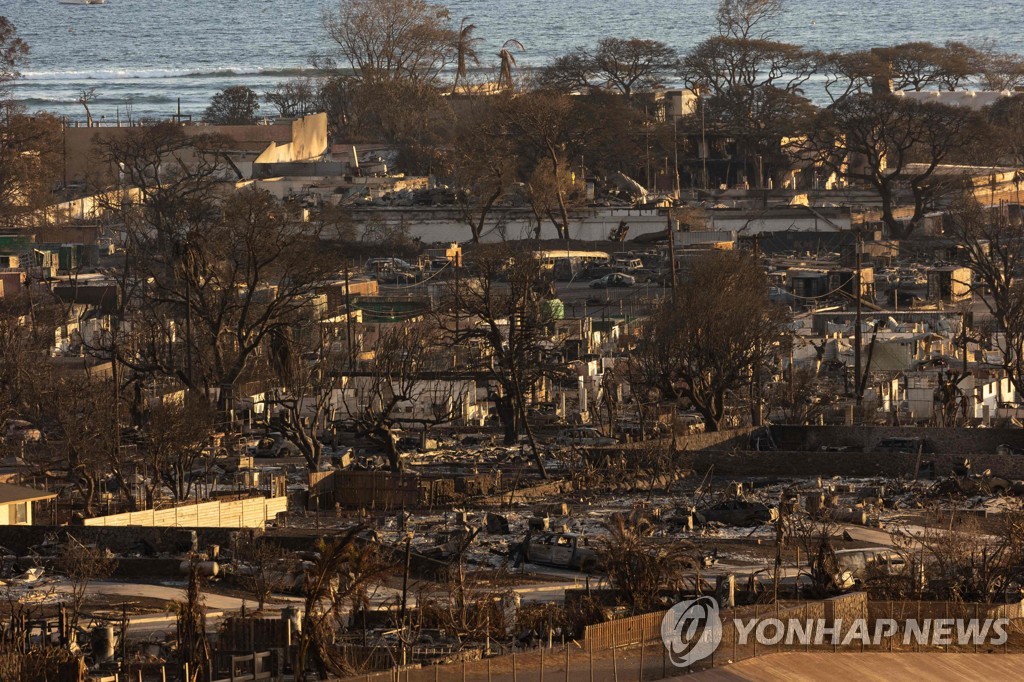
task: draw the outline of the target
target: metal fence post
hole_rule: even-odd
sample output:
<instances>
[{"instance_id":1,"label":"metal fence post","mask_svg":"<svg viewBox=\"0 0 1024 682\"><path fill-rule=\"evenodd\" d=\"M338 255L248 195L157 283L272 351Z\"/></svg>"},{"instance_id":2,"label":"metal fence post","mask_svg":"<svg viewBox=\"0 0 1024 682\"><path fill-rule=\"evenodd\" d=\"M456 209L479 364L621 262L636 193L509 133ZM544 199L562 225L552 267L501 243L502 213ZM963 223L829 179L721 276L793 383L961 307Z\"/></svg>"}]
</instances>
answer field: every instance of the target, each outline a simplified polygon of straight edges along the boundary
<instances>
[{"instance_id":1,"label":"metal fence post","mask_svg":"<svg viewBox=\"0 0 1024 682\"><path fill-rule=\"evenodd\" d=\"M644 664L644 657L646 645L646 641L642 637L641 640L640 655L639 674L638 678L639 682L643 682Z\"/></svg>"},{"instance_id":2,"label":"metal fence post","mask_svg":"<svg viewBox=\"0 0 1024 682\"><path fill-rule=\"evenodd\" d=\"M949 603L947 600L944 604L944 618L948 620L949 616ZM948 643L944 645L944 652L948 654L949 648Z\"/></svg>"},{"instance_id":3,"label":"metal fence post","mask_svg":"<svg viewBox=\"0 0 1024 682\"><path fill-rule=\"evenodd\" d=\"M569 682L570 658L570 652L571 648L570 643L565 643L565 682Z\"/></svg>"},{"instance_id":4,"label":"metal fence post","mask_svg":"<svg viewBox=\"0 0 1024 682\"><path fill-rule=\"evenodd\" d=\"M544 672L545 662L544 649L543 644L540 649L540 675L539 682L544 682Z\"/></svg>"},{"instance_id":5,"label":"metal fence post","mask_svg":"<svg viewBox=\"0 0 1024 682\"><path fill-rule=\"evenodd\" d=\"M917 617L918 625L920 628L921 612L921 602L922 601L918 600L917 607ZM920 652L920 639L918 636L915 640L915 652Z\"/></svg>"},{"instance_id":6,"label":"metal fence post","mask_svg":"<svg viewBox=\"0 0 1024 682\"><path fill-rule=\"evenodd\" d=\"M613 629L612 636L612 656L613 668L614 682L618 682L617 656L616 649L616 639L615 632Z\"/></svg>"},{"instance_id":7,"label":"metal fence post","mask_svg":"<svg viewBox=\"0 0 1024 682\"><path fill-rule=\"evenodd\" d=\"M804 619L805 627L807 627L810 633L809 616L809 608L807 602L804 605ZM810 642L811 638L809 633L805 640L805 652L810 652ZM798 592L799 595L799 589Z\"/></svg>"},{"instance_id":8,"label":"metal fence post","mask_svg":"<svg viewBox=\"0 0 1024 682\"><path fill-rule=\"evenodd\" d=\"M975 620L976 622L980 620L979 611L979 604L975 603ZM976 637L974 643L974 653L978 653L978 642ZM980 628L980 623L979 626Z\"/></svg>"},{"instance_id":9,"label":"metal fence post","mask_svg":"<svg viewBox=\"0 0 1024 682\"><path fill-rule=\"evenodd\" d=\"M757 646L756 629L758 621L758 606L759 605L755 604L754 621L754 631L755 635L753 639L753 657L757 658Z\"/></svg>"},{"instance_id":10,"label":"metal fence post","mask_svg":"<svg viewBox=\"0 0 1024 682\"><path fill-rule=\"evenodd\" d=\"M888 614L888 618L895 620L894 607L894 601L890 599L890 604ZM890 635L888 638L888 647L890 654L893 649L893 642L895 635Z\"/></svg>"},{"instance_id":11,"label":"metal fence post","mask_svg":"<svg viewBox=\"0 0 1024 682\"><path fill-rule=\"evenodd\" d=\"M1000 608L1002 614L1002 618L1006 619L1006 607L1004 603ZM1007 653L1007 647L1009 636L1007 636L1006 640L1003 644L1003 654Z\"/></svg>"}]
</instances>

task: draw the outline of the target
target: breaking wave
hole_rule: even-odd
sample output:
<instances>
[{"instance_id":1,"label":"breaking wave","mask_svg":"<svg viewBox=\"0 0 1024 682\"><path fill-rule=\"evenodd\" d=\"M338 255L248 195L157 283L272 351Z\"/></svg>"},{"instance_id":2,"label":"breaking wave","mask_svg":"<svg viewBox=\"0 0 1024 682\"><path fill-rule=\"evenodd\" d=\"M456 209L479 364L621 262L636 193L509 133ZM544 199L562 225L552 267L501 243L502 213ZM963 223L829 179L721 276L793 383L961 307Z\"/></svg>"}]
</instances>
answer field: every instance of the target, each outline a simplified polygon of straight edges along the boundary
<instances>
[{"instance_id":1,"label":"breaking wave","mask_svg":"<svg viewBox=\"0 0 1024 682\"><path fill-rule=\"evenodd\" d=\"M239 67L217 68L205 71L192 68L162 68L78 70L44 71L25 70L20 73L25 81L69 81L98 80L102 81L121 80L144 80L193 78L197 79L210 78L226 78L240 76L287 77L302 75L314 75L321 72L311 68L291 67Z\"/></svg>"}]
</instances>

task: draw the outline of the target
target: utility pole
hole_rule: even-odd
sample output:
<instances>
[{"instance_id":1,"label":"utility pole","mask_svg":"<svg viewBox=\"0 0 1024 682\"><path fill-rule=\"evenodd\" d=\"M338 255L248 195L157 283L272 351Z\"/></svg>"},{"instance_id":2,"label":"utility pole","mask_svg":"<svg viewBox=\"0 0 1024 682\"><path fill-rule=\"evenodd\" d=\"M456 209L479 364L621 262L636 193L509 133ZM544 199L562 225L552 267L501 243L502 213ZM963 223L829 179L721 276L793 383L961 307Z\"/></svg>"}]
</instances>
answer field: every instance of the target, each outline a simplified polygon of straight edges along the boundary
<instances>
[{"instance_id":1,"label":"utility pole","mask_svg":"<svg viewBox=\"0 0 1024 682\"><path fill-rule=\"evenodd\" d=\"M412 533L410 531L406 536L406 542L404 558L404 568L402 590L402 597L400 617L400 624L402 631L402 665L406 665L407 645L406 618L407 612L408 581L410 566Z\"/></svg>"},{"instance_id":2,"label":"utility pole","mask_svg":"<svg viewBox=\"0 0 1024 682\"><path fill-rule=\"evenodd\" d=\"M186 329L186 360L189 386L190 390L194 385L192 342L192 313L191 286L190 282L192 269L191 264L191 249L187 240L185 246L186 250L185 255L186 264L185 281L186 309L186 317L185 321Z\"/></svg>"},{"instance_id":3,"label":"utility pole","mask_svg":"<svg viewBox=\"0 0 1024 682\"><path fill-rule=\"evenodd\" d=\"M458 335L460 331L460 316L459 311L461 304L460 275L461 264L461 250L455 254L455 293L456 297L455 308L455 320L456 344L458 341Z\"/></svg>"},{"instance_id":4,"label":"utility pole","mask_svg":"<svg viewBox=\"0 0 1024 682\"><path fill-rule=\"evenodd\" d=\"M677 132L678 124L678 117L673 116L673 131L674 153L674 165L675 187L675 199L680 199L681 190L679 169L678 146L678 136Z\"/></svg>"},{"instance_id":5,"label":"utility pole","mask_svg":"<svg viewBox=\"0 0 1024 682\"><path fill-rule=\"evenodd\" d=\"M701 151L703 170L703 188L706 192L709 187L709 181L707 165L707 160L709 152L707 145L706 127L705 118L705 100L702 92L700 95L701 117L702 139Z\"/></svg>"},{"instance_id":6,"label":"utility pole","mask_svg":"<svg viewBox=\"0 0 1024 682\"><path fill-rule=\"evenodd\" d=\"M347 346L349 359L349 371L353 371L355 364L355 352L353 331L352 310L350 291L350 287L349 266L347 258L345 264L345 283L346 325Z\"/></svg>"},{"instance_id":7,"label":"utility pole","mask_svg":"<svg viewBox=\"0 0 1024 682\"><path fill-rule=\"evenodd\" d=\"M68 184L67 150L67 135L68 121L65 115L62 119L62 171L63 183L61 189L63 190L67 188Z\"/></svg>"},{"instance_id":8,"label":"utility pole","mask_svg":"<svg viewBox=\"0 0 1024 682\"><path fill-rule=\"evenodd\" d=\"M858 409L862 407L863 398L861 378L862 366L861 356L862 348L862 311L861 288L862 248L862 234L858 228L856 235L856 267L854 279L855 285L856 308L854 338L855 364L855 379L854 386L856 394L856 405Z\"/></svg>"},{"instance_id":9,"label":"utility pole","mask_svg":"<svg viewBox=\"0 0 1024 682\"><path fill-rule=\"evenodd\" d=\"M671 289L673 298L675 298L677 285L677 271L675 254L674 233L675 232L672 218L671 209L667 214L667 229L669 244L670 265Z\"/></svg>"},{"instance_id":10,"label":"utility pole","mask_svg":"<svg viewBox=\"0 0 1024 682\"><path fill-rule=\"evenodd\" d=\"M645 123L644 121L645 133L646 161L646 187L649 191L652 185L651 180L651 167L650 144L650 122L647 118L649 115L649 111L645 106Z\"/></svg>"},{"instance_id":11,"label":"utility pole","mask_svg":"<svg viewBox=\"0 0 1024 682\"><path fill-rule=\"evenodd\" d=\"M963 310L961 314L962 353L962 372L961 379L966 376L968 369L968 346L967 323L967 311Z\"/></svg>"}]
</instances>

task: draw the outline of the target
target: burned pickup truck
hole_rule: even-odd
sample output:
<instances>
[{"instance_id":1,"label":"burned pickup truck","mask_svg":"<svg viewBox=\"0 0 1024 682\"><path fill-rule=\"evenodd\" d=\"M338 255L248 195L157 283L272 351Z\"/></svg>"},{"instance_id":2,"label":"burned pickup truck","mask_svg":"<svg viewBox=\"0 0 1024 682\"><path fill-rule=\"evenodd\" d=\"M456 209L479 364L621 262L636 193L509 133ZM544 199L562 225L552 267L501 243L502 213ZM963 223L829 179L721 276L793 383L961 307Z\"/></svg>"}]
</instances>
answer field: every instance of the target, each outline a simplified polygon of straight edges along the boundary
<instances>
[{"instance_id":1,"label":"burned pickup truck","mask_svg":"<svg viewBox=\"0 0 1024 682\"><path fill-rule=\"evenodd\" d=\"M601 562L595 550L588 546L588 540L581 535L569 533L544 532L527 536L522 543L510 549L513 555L526 562L587 572L601 570Z\"/></svg>"},{"instance_id":2,"label":"burned pickup truck","mask_svg":"<svg viewBox=\"0 0 1024 682\"><path fill-rule=\"evenodd\" d=\"M523 542L510 548L511 555L516 558L516 566L522 561L536 564L581 571L589 573L604 571L606 567L597 552L589 546L587 538L571 533L544 532L544 533L528 535ZM717 562L717 549L706 553L692 543L678 538L661 538L660 541L673 546L672 553L679 556L682 567L689 570L709 568Z\"/></svg>"},{"instance_id":3,"label":"burned pickup truck","mask_svg":"<svg viewBox=\"0 0 1024 682\"><path fill-rule=\"evenodd\" d=\"M694 512L694 521L701 525L711 522L737 526L753 526L775 522L778 518L778 509L759 502L737 499L729 499Z\"/></svg>"}]
</instances>

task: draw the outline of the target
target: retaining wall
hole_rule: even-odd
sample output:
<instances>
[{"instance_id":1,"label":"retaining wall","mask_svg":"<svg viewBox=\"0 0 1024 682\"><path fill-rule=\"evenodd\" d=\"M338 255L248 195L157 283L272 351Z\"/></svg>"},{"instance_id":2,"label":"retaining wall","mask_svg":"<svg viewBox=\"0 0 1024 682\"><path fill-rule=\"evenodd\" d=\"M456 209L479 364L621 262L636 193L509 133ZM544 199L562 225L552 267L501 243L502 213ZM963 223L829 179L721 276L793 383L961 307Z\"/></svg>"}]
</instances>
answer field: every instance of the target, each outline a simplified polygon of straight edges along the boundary
<instances>
[{"instance_id":1,"label":"retaining wall","mask_svg":"<svg viewBox=\"0 0 1024 682\"><path fill-rule=\"evenodd\" d=\"M772 425L771 433L777 446L784 450L819 450L823 446L843 446L869 452L883 440L889 438L920 438L927 444L926 452L957 455L994 454L1001 443L1024 449L1024 429L1000 428L929 428L873 426L800 426Z\"/></svg>"},{"instance_id":2,"label":"retaining wall","mask_svg":"<svg viewBox=\"0 0 1024 682\"><path fill-rule=\"evenodd\" d=\"M704 451L683 454L682 465L702 473L713 466L715 476L737 477L756 476L801 477L821 476L882 477L913 477L917 461L917 454L858 452L853 451L839 452L778 451L766 452L718 452ZM969 456L975 471L992 470L993 474L1011 479L1024 479L1024 456L983 454ZM922 454L921 460L935 463L935 477L944 477L963 463L964 455L946 454Z\"/></svg>"},{"instance_id":3,"label":"retaining wall","mask_svg":"<svg viewBox=\"0 0 1024 682\"><path fill-rule=\"evenodd\" d=\"M750 437L752 429L748 428L742 428L711 432L699 433L675 436L676 450L722 450L745 449L749 447Z\"/></svg>"},{"instance_id":4,"label":"retaining wall","mask_svg":"<svg viewBox=\"0 0 1024 682\"><path fill-rule=\"evenodd\" d=\"M40 544L50 537L59 542L64 542L68 534L85 544L96 544L117 553L142 552L177 554L191 551L197 547L196 531L182 528L140 527L112 526L108 527L72 526L0 526L0 545L19 555L26 553L29 548Z\"/></svg>"}]
</instances>

